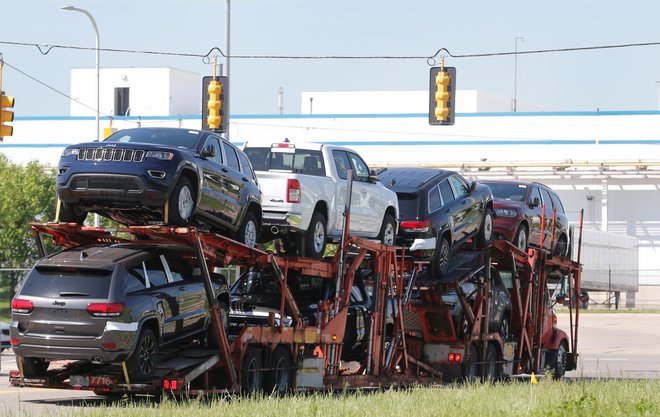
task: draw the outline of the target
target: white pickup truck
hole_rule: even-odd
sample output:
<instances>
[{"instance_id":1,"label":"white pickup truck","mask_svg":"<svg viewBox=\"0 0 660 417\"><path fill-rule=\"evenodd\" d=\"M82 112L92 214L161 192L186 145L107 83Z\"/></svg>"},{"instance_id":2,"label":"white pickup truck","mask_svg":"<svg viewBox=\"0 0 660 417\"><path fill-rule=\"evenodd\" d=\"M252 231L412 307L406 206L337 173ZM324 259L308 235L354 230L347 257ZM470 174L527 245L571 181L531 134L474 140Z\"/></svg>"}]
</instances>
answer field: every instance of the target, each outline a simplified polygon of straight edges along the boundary
<instances>
[{"instance_id":1,"label":"white pickup truck","mask_svg":"<svg viewBox=\"0 0 660 417\"><path fill-rule=\"evenodd\" d=\"M353 186L351 206L350 231L352 235L378 239L387 244L393 244L397 229L398 203L396 194L384 186L357 153L349 148L313 143L296 143L285 142L265 145L246 143L244 150L254 168L262 193L263 226L260 241L266 241L282 237L287 251L295 251L305 256L318 258L323 255L327 240L340 238L347 191L347 170L353 170Z\"/></svg>"}]
</instances>

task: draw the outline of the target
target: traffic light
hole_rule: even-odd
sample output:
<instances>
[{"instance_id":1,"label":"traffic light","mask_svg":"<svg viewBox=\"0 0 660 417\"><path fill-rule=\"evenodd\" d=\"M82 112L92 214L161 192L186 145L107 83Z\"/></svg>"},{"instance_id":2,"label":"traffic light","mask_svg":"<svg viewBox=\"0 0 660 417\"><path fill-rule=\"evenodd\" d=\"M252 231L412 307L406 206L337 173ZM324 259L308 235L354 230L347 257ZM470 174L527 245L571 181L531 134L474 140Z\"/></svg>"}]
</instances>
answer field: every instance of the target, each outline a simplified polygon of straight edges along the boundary
<instances>
[{"instance_id":1,"label":"traffic light","mask_svg":"<svg viewBox=\"0 0 660 417\"><path fill-rule=\"evenodd\" d=\"M429 123L432 125L454 125L455 107L456 68L452 67L432 67L430 73L429 100Z\"/></svg>"},{"instance_id":2,"label":"traffic light","mask_svg":"<svg viewBox=\"0 0 660 417\"><path fill-rule=\"evenodd\" d=\"M203 77L202 90L203 94L202 105L202 128L205 130L210 130L218 132L226 132L228 125L228 83L228 78L225 76L207 76Z\"/></svg>"},{"instance_id":3,"label":"traffic light","mask_svg":"<svg viewBox=\"0 0 660 417\"><path fill-rule=\"evenodd\" d=\"M14 107L15 102L14 97L7 96L4 91L0 91L0 142L6 136L12 136L13 132L13 126L6 124L14 120L14 114L12 110L8 110Z\"/></svg>"}]
</instances>

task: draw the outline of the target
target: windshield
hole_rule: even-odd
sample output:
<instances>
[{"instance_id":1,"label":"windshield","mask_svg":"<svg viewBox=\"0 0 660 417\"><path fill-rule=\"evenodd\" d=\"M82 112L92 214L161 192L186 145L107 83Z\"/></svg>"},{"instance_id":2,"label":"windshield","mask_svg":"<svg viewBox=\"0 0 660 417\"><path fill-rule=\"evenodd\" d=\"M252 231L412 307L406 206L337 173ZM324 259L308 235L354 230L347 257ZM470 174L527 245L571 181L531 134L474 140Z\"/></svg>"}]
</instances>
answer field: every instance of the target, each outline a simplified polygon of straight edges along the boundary
<instances>
[{"instance_id":1,"label":"windshield","mask_svg":"<svg viewBox=\"0 0 660 417\"><path fill-rule=\"evenodd\" d=\"M527 193L527 185L521 184L492 183L491 183L483 183L490 188L495 198L513 201L524 201L525 197Z\"/></svg>"},{"instance_id":2,"label":"windshield","mask_svg":"<svg viewBox=\"0 0 660 417\"><path fill-rule=\"evenodd\" d=\"M117 132L105 140L105 142L138 143L158 144L163 145L182 148L193 149L202 132L194 130L165 128L137 128L135 129L125 129Z\"/></svg>"},{"instance_id":3,"label":"windshield","mask_svg":"<svg viewBox=\"0 0 660 417\"><path fill-rule=\"evenodd\" d=\"M232 290L232 295L240 296L245 295L260 295L264 296L273 295L280 295L278 279L274 274L257 272L250 272L239 280ZM331 289L331 282L319 277L291 274L288 278L288 286L295 297L304 298L308 298L317 301L323 298L324 290Z\"/></svg>"}]
</instances>

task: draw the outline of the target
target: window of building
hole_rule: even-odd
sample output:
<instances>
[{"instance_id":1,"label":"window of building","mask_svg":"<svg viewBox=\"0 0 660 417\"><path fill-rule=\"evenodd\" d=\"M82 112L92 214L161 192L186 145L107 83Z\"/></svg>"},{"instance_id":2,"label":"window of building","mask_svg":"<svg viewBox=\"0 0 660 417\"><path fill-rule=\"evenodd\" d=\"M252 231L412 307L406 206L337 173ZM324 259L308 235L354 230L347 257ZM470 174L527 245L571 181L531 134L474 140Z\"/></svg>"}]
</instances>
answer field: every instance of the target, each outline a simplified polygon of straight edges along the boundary
<instances>
[{"instance_id":1,"label":"window of building","mask_svg":"<svg viewBox=\"0 0 660 417\"><path fill-rule=\"evenodd\" d=\"M114 114L117 116L130 116L129 93L129 87L122 87L120 88L115 88L114 99Z\"/></svg>"}]
</instances>

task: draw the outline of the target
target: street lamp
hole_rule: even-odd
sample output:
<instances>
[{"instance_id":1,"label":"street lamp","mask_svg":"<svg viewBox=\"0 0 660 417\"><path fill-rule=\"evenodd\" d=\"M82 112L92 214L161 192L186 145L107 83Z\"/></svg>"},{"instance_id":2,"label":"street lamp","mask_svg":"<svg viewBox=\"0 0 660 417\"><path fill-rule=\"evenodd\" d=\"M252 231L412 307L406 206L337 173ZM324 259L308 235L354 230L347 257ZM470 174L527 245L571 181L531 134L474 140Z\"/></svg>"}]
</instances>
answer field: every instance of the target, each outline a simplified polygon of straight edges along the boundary
<instances>
[{"instance_id":1,"label":"street lamp","mask_svg":"<svg viewBox=\"0 0 660 417\"><path fill-rule=\"evenodd\" d=\"M100 125L99 121L100 105L100 84L99 80L100 66L100 45L98 28L95 20L91 13L84 9L78 8L72 5L68 5L66 6L61 6L61 9L70 11L74 11L82 13L86 15L92 23L95 34L96 42L96 110L95 114L96 122L96 141L99 141L100 137ZM94 227L100 227L100 217L96 212L94 215Z\"/></svg>"},{"instance_id":2,"label":"street lamp","mask_svg":"<svg viewBox=\"0 0 660 417\"><path fill-rule=\"evenodd\" d=\"M72 5L59 7L64 10L73 11L79 12L85 14L90 20L93 26L95 32L96 42L96 111L96 141L99 141L100 129L99 119L100 107L100 93L99 95L100 87L99 79L100 67L100 48L99 33L97 25L94 18L91 13L84 9L78 8Z\"/></svg>"},{"instance_id":3,"label":"street lamp","mask_svg":"<svg viewBox=\"0 0 660 417\"><path fill-rule=\"evenodd\" d=\"M519 40L524 42L524 38L522 37L516 37L515 40L515 44L514 67L514 96L512 102L512 111L515 112L517 111L517 67L518 53L517 55L518 49L518 42Z\"/></svg>"}]
</instances>

